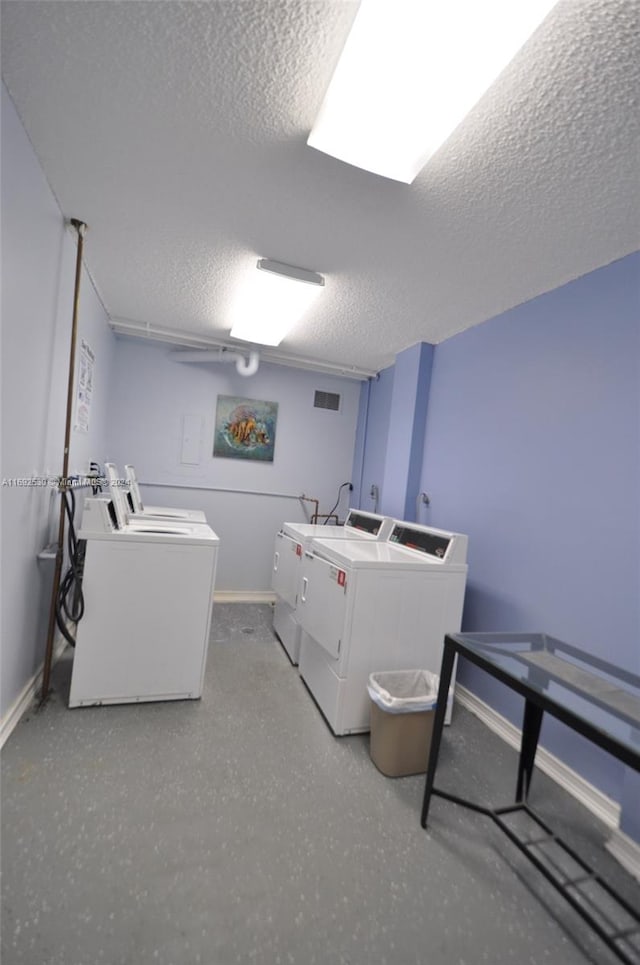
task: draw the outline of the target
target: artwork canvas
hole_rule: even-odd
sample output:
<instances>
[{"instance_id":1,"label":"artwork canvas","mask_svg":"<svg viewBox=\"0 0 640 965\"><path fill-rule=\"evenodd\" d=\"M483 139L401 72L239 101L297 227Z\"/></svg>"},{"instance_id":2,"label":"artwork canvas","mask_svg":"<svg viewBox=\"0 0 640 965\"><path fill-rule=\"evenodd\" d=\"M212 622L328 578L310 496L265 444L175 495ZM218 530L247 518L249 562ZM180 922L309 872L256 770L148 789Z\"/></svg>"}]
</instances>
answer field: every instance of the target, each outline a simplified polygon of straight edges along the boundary
<instances>
[{"instance_id":1,"label":"artwork canvas","mask_svg":"<svg viewBox=\"0 0 640 965\"><path fill-rule=\"evenodd\" d=\"M254 460L265 462L273 462L278 408L278 403L230 396L218 396L216 413L213 455L219 457Z\"/></svg>"}]
</instances>

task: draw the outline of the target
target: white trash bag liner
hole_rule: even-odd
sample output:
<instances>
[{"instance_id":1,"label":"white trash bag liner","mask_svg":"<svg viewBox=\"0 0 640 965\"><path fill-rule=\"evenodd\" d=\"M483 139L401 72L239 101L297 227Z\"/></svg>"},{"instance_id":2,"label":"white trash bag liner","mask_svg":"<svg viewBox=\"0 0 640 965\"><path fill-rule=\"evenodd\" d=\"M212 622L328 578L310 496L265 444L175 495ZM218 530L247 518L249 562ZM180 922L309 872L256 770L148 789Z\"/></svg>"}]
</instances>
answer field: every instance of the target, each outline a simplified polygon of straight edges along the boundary
<instances>
[{"instance_id":1,"label":"white trash bag liner","mask_svg":"<svg viewBox=\"0 0 640 965\"><path fill-rule=\"evenodd\" d=\"M439 683L439 676L426 670L374 672L370 675L367 689L371 700L384 711L395 714L432 710L436 706Z\"/></svg>"}]
</instances>

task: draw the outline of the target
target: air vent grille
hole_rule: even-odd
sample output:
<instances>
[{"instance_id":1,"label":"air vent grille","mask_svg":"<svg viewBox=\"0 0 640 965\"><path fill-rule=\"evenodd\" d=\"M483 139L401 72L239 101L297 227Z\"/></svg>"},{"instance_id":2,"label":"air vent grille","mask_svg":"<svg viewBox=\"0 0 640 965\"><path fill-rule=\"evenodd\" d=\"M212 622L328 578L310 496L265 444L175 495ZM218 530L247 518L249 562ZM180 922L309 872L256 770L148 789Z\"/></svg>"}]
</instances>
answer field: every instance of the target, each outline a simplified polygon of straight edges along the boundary
<instances>
[{"instance_id":1,"label":"air vent grille","mask_svg":"<svg viewBox=\"0 0 640 965\"><path fill-rule=\"evenodd\" d=\"M340 394L316 390L314 398L314 407L324 409L335 411L339 411L340 405Z\"/></svg>"}]
</instances>

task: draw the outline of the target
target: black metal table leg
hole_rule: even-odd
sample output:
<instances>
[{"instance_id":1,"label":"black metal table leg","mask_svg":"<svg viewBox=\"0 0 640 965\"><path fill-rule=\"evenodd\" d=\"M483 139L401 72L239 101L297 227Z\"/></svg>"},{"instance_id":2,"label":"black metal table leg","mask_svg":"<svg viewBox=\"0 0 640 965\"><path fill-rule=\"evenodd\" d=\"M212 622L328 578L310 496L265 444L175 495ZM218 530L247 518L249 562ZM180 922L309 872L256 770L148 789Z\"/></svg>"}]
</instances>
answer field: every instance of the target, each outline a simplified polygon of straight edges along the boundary
<instances>
[{"instance_id":1,"label":"black metal table leg","mask_svg":"<svg viewBox=\"0 0 640 965\"><path fill-rule=\"evenodd\" d=\"M429 755L421 818L421 826L426 829L429 806L432 792L447 704L449 690L456 653L456 646L445 637L443 657L440 674L440 681Z\"/></svg>"},{"instance_id":2,"label":"black metal table leg","mask_svg":"<svg viewBox=\"0 0 640 965\"><path fill-rule=\"evenodd\" d=\"M640 758L637 742L629 742L629 730L618 726L621 719L635 727L637 719L599 697L599 688L592 689L592 683L610 678L618 684L610 684L614 692L635 702L640 692L640 678L544 634L499 633L490 634L480 632L473 634L448 634L445 639L437 706L428 763L420 825L426 829L431 796L435 795L489 817L509 838L625 965L639 965L640 912L610 886L531 809L527 802L544 713L549 714L640 773ZM515 804L492 808L456 796L434 786L449 686L457 654L490 675L525 699ZM510 818L519 811L527 815L526 831L522 834ZM577 868L568 875L566 856ZM574 663L590 668L576 675ZM539 826L539 833L531 834L531 821ZM590 714L589 704L598 709L598 713ZM582 699L574 704L573 693ZM548 684L557 681L557 690Z\"/></svg>"},{"instance_id":3,"label":"black metal table leg","mask_svg":"<svg viewBox=\"0 0 640 965\"><path fill-rule=\"evenodd\" d=\"M531 780L543 715L543 709L527 699L525 705L523 719L521 745L517 779L516 798L517 803L523 801L527 798Z\"/></svg>"}]
</instances>

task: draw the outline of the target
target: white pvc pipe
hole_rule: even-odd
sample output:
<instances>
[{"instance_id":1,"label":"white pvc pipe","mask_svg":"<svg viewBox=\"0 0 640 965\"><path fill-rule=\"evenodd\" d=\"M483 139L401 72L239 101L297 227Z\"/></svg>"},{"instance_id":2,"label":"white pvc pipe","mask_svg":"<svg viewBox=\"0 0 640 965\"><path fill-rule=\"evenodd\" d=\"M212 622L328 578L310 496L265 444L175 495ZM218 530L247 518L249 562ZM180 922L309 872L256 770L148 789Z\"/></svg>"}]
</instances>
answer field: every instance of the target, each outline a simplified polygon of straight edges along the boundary
<instances>
[{"instance_id":1,"label":"white pvc pipe","mask_svg":"<svg viewBox=\"0 0 640 965\"><path fill-rule=\"evenodd\" d=\"M239 374L245 377L251 376L257 372L259 365L259 353L256 351L251 351L247 360L240 354L233 353L236 358L236 368Z\"/></svg>"},{"instance_id":2,"label":"white pvc pipe","mask_svg":"<svg viewBox=\"0 0 640 965\"><path fill-rule=\"evenodd\" d=\"M182 362L230 362L235 361L237 372L244 377L249 377L257 372L260 359L259 352L255 350L250 352L247 359L239 352L229 350L225 348L214 350L179 351L171 353L176 360Z\"/></svg>"},{"instance_id":3,"label":"white pvc pipe","mask_svg":"<svg viewBox=\"0 0 640 965\"><path fill-rule=\"evenodd\" d=\"M273 492L258 490L244 489L240 489L233 487L225 487L201 485L186 484L167 482L139 482L139 486L167 489L173 489L230 493L237 494L262 496L300 500L303 497L299 494L281 492Z\"/></svg>"}]
</instances>

